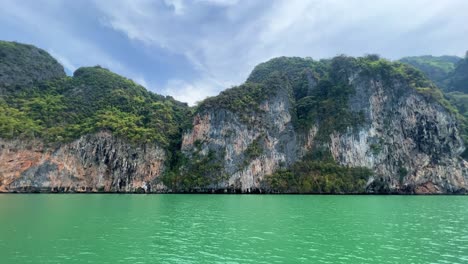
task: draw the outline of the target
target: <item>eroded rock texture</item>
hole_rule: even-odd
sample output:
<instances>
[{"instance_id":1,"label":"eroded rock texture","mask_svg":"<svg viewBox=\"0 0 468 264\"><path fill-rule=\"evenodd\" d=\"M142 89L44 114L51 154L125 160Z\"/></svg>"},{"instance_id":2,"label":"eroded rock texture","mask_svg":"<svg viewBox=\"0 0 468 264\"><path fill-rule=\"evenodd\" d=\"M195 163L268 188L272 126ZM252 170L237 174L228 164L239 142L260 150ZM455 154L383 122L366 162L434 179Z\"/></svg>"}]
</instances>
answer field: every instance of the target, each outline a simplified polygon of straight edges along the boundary
<instances>
[{"instance_id":1,"label":"eroded rock texture","mask_svg":"<svg viewBox=\"0 0 468 264\"><path fill-rule=\"evenodd\" d=\"M370 168L375 173L368 181L366 192L377 193L464 193L468 187L468 163L459 156L465 148L459 132L459 125L454 114L432 99L414 89L408 82L398 79L387 81L379 75L371 76L364 74L361 68L354 68L344 72L341 76L354 91L347 103L348 110L364 117L363 122L344 131L331 133L326 145L336 162L344 166ZM286 167L299 160L307 153L320 145L314 144L320 124L314 125L306 131L295 128L293 124L294 108L291 88L286 84L261 104L260 110L253 114L247 122L240 120L240 114L227 110L221 106L199 112L194 118L193 129L184 135L182 150L190 155L194 148L201 148L201 153L208 153L211 149L223 157L223 168L229 179L223 182L222 186L248 191L261 188L262 179L279 168ZM249 146L257 142L261 147L261 154L249 158ZM308 87L313 90L317 83L314 79L308 78ZM198 146L194 147L194 142L198 142Z\"/></svg>"},{"instance_id":2,"label":"eroded rock texture","mask_svg":"<svg viewBox=\"0 0 468 264\"><path fill-rule=\"evenodd\" d=\"M102 132L82 137L71 143L62 145L56 148L45 147L41 142L5 141L0 142L0 190L8 192L30 192L39 191L62 192L153 192L160 191L162 187L158 178L164 170L164 163L166 155L163 150L155 146L145 145L134 146L125 141L114 137L110 133Z\"/></svg>"}]
</instances>

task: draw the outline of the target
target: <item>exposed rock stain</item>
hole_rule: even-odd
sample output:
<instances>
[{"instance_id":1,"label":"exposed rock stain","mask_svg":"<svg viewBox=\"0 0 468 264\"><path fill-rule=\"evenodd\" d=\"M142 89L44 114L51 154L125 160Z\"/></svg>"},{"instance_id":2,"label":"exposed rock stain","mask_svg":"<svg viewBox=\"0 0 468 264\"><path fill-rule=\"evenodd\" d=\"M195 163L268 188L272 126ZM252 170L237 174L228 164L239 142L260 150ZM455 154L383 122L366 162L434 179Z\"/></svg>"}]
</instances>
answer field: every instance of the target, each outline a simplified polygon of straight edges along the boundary
<instances>
[{"instance_id":1,"label":"exposed rock stain","mask_svg":"<svg viewBox=\"0 0 468 264\"><path fill-rule=\"evenodd\" d=\"M145 145L133 146L122 140L116 138L106 131L92 135L85 136L71 143L62 145L55 149L45 147L37 142L24 142L18 141L2 142L3 147L0 151L0 176L1 182L0 191L46 191L99 192L142 192L159 191L165 187L160 184L159 177L164 170L165 154L163 150L157 147Z\"/></svg>"}]
</instances>

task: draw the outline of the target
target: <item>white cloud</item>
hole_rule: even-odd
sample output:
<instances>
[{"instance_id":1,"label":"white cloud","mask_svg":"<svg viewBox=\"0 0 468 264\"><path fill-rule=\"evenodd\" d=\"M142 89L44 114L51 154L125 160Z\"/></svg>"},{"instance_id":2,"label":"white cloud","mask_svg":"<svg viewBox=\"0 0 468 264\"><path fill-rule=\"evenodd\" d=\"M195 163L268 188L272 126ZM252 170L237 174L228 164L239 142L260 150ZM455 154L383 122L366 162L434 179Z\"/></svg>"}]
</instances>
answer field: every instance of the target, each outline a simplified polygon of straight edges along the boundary
<instances>
[{"instance_id":1,"label":"white cloud","mask_svg":"<svg viewBox=\"0 0 468 264\"><path fill-rule=\"evenodd\" d=\"M58 12L65 7L66 3L62 1L45 1L41 4L43 8L43 12L39 12L26 2L3 0L0 14L3 18L7 18L18 24L21 28L25 28L29 30L32 35L27 37L36 39L39 43L31 43L41 47L44 42L48 52L62 64L69 73L73 73L78 67L100 65L126 77L132 79L139 84L149 89L152 88L146 80L143 75L130 69L121 62L113 58L110 54L103 50L91 40L82 37L74 32L74 29L54 16L54 12ZM137 9L142 8L141 4L135 4L132 9L132 15L141 14L144 12Z\"/></svg>"},{"instance_id":2,"label":"white cloud","mask_svg":"<svg viewBox=\"0 0 468 264\"><path fill-rule=\"evenodd\" d=\"M200 3L204 3L213 5L224 6L231 6L239 3L239 0L195 0L195 2Z\"/></svg>"},{"instance_id":3,"label":"white cloud","mask_svg":"<svg viewBox=\"0 0 468 264\"><path fill-rule=\"evenodd\" d=\"M22 28L28 29L30 35L24 37L29 38L35 38L39 43L31 43L41 47L41 43L48 43L48 50L64 67L72 72L79 66L87 66L100 65L104 67L109 68L119 73L124 73L131 72L121 63L93 43L93 41L87 40L74 33L67 25L51 14L56 11L64 7L64 2L58 1L45 1L41 3L45 12L39 12L26 2L3 0L0 15L10 18Z\"/></svg>"},{"instance_id":4,"label":"white cloud","mask_svg":"<svg viewBox=\"0 0 468 264\"><path fill-rule=\"evenodd\" d=\"M180 15L184 14L185 10L185 6L186 7L183 0L164 0L165 4L172 7L174 9L174 13L178 15Z\"/></svg>"},{"instance_id":5,"label":"white cloud","mask_svg":"<svg viewBox=\"0 0 468 264\"><path fill-rule=\"evenodd\" d=\"M64 56L61 55L52 50L48 50L48 53L52 56L67 70L71 73L73 73L77 68L69 59Z\"/></svg>"},{"instance_id":6,"label":"white cloud","mask_svg":"<svg viewBox=\"0 0 468 264\"><path fill-rule=\"evenodd\" d=\"M167 84L161 89L177 98L192 103L208 95L212 95L229 86L242 83L255 65L276 56L310 56L317 59L343 53L354 56L369 53L377 53L393 59L408 55L433 54L454 54L463 56L468 44L468 28L465 24L468 1L462 0L441 1L423 0L361 0L357 1L341 0L266 0L262 1L218 0L165 0L161 1L139 0L116 0L110 1L89 0L98 13L102 25L124 34L138 49L138 44L149 48L154 47L172 54L184 55L197 73L197 77L178 77L174 80L157 80ZM69 71L80 65L90 65L99 64L131 78L147 87L154 79L134 71L113 57L90 39L80 37L52 13L38 12L24 1L3 0L0 15L27 27L40 40L51 43L48 48ZM52 9L57 12L66 7L66 1L44 1L44 10ZM43 30L43 25L47 25L47 30Z\"/></svg>"},{"instance_id":7,"label":"white cloud","mask_svg":"<svg viewBox=\"0 0 468 264\"><path fill-rule=\"evenodd\" d=\"M317 58L328 57L343 53L351 55L361 55L367 53L378 53L391 58L414 54L463 54L468 39L466 35L468 27L459 28L467 22L465 13L468 8L468 2L463 0L441 1L417 0L409 2L405 0L379 1L368 0L354 1L337 0L323 1L281 0L269 1L201 0L193 2L185 1L165 0L174 7L174 14L169 14L146 1L120 1L112 7L100 5L109 26L128 35L132 39L164 48L171 52L182 54L188 58L200 73L200 78L189 80L169 81L169 92L179 99L193 102L219 88L208 87L212 83L199 80L214 79L219 84L241 83L256 64L276 56L310 56ZM210 21L210 17L199 17L204 12L216 12L216 10L200 11L200 3L223 7L226 15L220 20ZM177 94L175 84L180 85L183 92ZM458 36L458 41L446 43L446 39L454 40Z\"/></svg>"},{"instance_id":8,"label":"white cloud","mask_svg":"<svg viewBox=\"0 0 468 264\"><path fill-rule=\"evenodd\" d=\"M162 91L164 94L169 95L180 101L185 102L192 106L195 105L207 97L216 95L218 92L227 87L222 85L215 80L211 79L199 79L192 81L188 82L184 80L178 79L170 79L166 84Z\"/></svg>"},{"instance_id":9,"label":"white cloud","mask_svg":"<svg viewBox=\"0 0 468 264\"><path fill-rule=\"evenodd\" d=\"M152 88L143 76L139 75L132 78L132 80L138 84L146 88L146 89L150 89Z\"/></svg>"}]
</instances>

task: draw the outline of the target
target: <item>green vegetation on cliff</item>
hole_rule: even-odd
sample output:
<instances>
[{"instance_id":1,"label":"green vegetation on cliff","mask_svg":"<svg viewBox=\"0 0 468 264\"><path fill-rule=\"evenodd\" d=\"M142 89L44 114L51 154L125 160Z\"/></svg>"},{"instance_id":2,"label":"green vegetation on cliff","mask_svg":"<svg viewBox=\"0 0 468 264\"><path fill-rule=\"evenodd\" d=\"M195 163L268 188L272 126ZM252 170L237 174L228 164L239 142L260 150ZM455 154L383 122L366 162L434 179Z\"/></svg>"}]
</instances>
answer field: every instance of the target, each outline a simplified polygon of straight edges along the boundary
<instances>
[{"instance_id":1,"label":"green vegetation on cliff","mask_svg":"<svg viewBox=\"0 0 468 264\"><path fill-rule=\"evenodd\" d=\"M222 91L218 96L214 97L210 97L202 101L198 107L199 111L217 108L222 108L226 109L235 113L241 114L244 119L244 121L248 122L248 116L249 112L256 111L260 111L259 107L260 103L268 98L268 94L272 91L267 89L264 85L259 84L245 83L245 84ZM247 115L243 115L244 112Z\"/></svg>"},{"instance_id":2,"label":"green vegetation on cliff","mask_svg":"<svg viewBox=\"0 0 468 264\"><path fill-rule=\"evenodd\" d=\"M263 183L265 190L270 192L287 193L364 193L367 181L372 174L370 169L363 167L348 167L339 165L328 155L324 155L324 158L318 160L314 157L310 156L306 156L302 161L297 162L287 169L281 169L270 175L266 176Z\"/></svg>"},{"instance_id":3,"label":"green vegetation on cliff","mask_svg":"<svg viewBox=\"0 0 468 264\"><path fill-rule=\"evenodd\" d=\"M229 175L224 172L225 156L223 148L216 146L211 149L202 148L206 142L195 142L193 150L188 153L181 153L182 132L191 126L193 112L228 110L236 114L241 122L248 124L249 129L269 128L262 116L268 109L263 103L277 96L285 97L291 115L292 129L298 134L307 133L314 125L318 130L313 142L312 151L303 159L266 177L263 183L266 189L274 192L321 193L354 193L363 192L371 171L365 168L351 168L337 164L330 155L328 148L331 133L354 133L356 128L366 123L365 113L352 109L350 100L356 93L357 86L351 82L357 75L373 77L364 80L381 81L396 94L413 89L427 98L439 104L460 118L464 139L468 141L468 98L465 93L468 64L467 59L455 63L452 69L450 60L412 59L413 64L422 65L428 64L444 73L448 79L444 79L448 91L458 91L444 94L420 71L402 62L391 62L374 55L356 58L339 55L333 59L316 61L309 58L276 58L257 66L244 84L224 91L217 96L205 99L195 110L173 99L152 93L134 82L99 66L78 68L72 77L65 76L62 66L44 51L28 45L0 41L0 138L11 139L39 139L50 145L71 141L85 135L103 130L112 132L115 136L126 139L132 144L156 144L166 149L168 157L162 181L169 189L189 191L224 188ZM241 167L264 154L266 133L253 141L240 156ZM381 149L377 143L370 147L377 154ZM402 167L401 174L406 174Z\"/></svg>"},{"instance_id":4,"label":"green vegetation on cliff","mask_svg":"<svg viewBox=\"0 0 468 264\"><path fill-rule=\"evenodd\" d=\"M465 57L465 58L457 63L455 69L451 72L449 73L446 81L447 85L447 91L457 91L462 92L466 94L468 93L468 57Z\"/></svg>"},{"instance_id":5,"label":"green vegetation on cliff","mask_svg":"<svg viewBox=\"0 0 468 264\"><path fill-rule=\"evenodd\" d=\"M346 70L351 59L344 56L334 57L331 61L322 62L320 69L328 68L327 73L315 74L313 82L308 78L302 82L297 82L300 86L295 89L301 92L295 92L296 96L296 101L295 110L296 116L295 120L298 127L304 129L309 129L312 125L316 125L320 128L315 139L321 142L327 142L330 134L336 131L343 131L349 127L354 127L362 123L363 119L361 113L350 111L348 104L349 97L355 92L353 87L349 85L346 79L341 75L334 73ZM303 72L304 77L307 77L305 73Z\"/></svg>"},{"instance_id":6,"label":"green vegetation on cliff","mask_svg":"<svg viewBox=\"0 0 468 264\"><path fill-rule=\"evenodd\" d=\"M446 93L446 95L449 100L452 104L454 106L458 109L459 113L465 117L468 118L468 95L467 93L459 92L449 92L451 93Z\"/></svg>"},{"instance_id":7,"label":"green vegetation on cliff","mask_svg":"<svg viewBox=\"0 0 468 264\"><path fill-rule=\"evenodd\" d=\"M264 83L270 76L275 75L283 76L290 84L293 88L294 96L297 99L306 96L314 82L326 75L329 69L329 60L316 61L311 58L289 57L279 57L257 65L248 77L247 82L254 83Z\"/></svg>"},{"instance_id":8,"label":"green vegetation on cliff","mask_svg":"<svg viewBox=\"0 0 468 264\"><path fill-rule=\"evenodd\" d=\"M334 131L343 131L348 128L357 126L364 122L362 113L350 111L349 99L355 92L349 81L355 74L367 75L373 78L380 79L389 86L398 87L398 83L405 83L416 91L422 94L430 100L434 100L451 112L456 113L456 110L443 95L441 91L420 71L406 64L398 62L393 62L383 59L376 55L371 55L355 58L342 55L329 60L315 61L311 59L280 57L258 65L249 77L247 83L262 84L272 76L280 76L289 82L283 85L285 89L292 89L291 94L294 94L293 100L293 120L298 128L303 128L307 129L314 125L319 126L318 138L325 140Z\"/></svg>"},{"instance_id":9,"label":"green vegetation on cliff","mask_svg":"<svg viewBox=\"0 0 468 264\"><path fill-rule=\"evenodd\" d=\"M427 77L440 87L445 93L444 95L440 90L431 89L431 90L420 88L420 91L432 94L432 97L435 97L453 112L456 112L460 122L460 128L464 142L468 142L468 86L468 57L462 58L451 56L443 56L439 57L427 56L421 56L419 57L409 57L401 59L400 61L411 65L425 73ZM463 156L468 158L468 149Z\"/></svg>"},{"instance_id":10,"label":"green vegetation on cliff","mask_svg":"<svg viewBox=\"0 0 468 264\"><path fill-rule=\"evenodd\" d=\"M456 91L468 93L468 57L462 58L454 56L443 56L439 57L429 56L421 56L417 57L406 57L401 59L400 61L411 65L420 70L441 89L448 92Z\"/></svg>"},{"instance_id":11,"label":"green vegetation on cliff","mask_svg":"<svg viewBox=\"0 0 468 264\"><path fill-rule=\"evenodd\" d=\"M286 57L276 58L260 64L252 71L245 84L223 91L217 96L208 98L199 105L197 111L201 112L210 109L225 109L238 114L243 122L250 122L254 112L261 112L260 105L281 90L285 90L290 97L294 123L298 129L307 129L314 125L318 125L320 134L324 140L332 131L342 131L350 127L356 127L364 121L363 113L350 111L348 99L356 92L349 82L355 74L367 75L373 78L380 79L388 85L394 87L400 87L399 84L403 83L425 96L429 100L435 101L451 112L456 114L457 111L444 96L440 90L419 70L405 63L389 61L381 58L377 55L371 55L355 58L342 55L329 60L316 61L310 58ZM457 57L428 57L427 59L441 64L444 69L450 70L449 63L455 64ZM412 57L409 59L420 61L424 58Z\"/></svg>"},{"instance_id":12,"label":"green vegetation on cliff","mask_svg":"<svg viewBox=\"0 0 468 264\"><path fill-rule=\"evenodd\" d=\"M239 86L222 91L218 96L210 97L202 101L196 110L200 112L212 109L225 109L237 114L242 122L247 123L251 123L251 118L254 113L263 111L260 107L261 103L265 101L281 89L285 89L286 81L278 72L270 75L262 83L247 82Z\"/></svg>"},{"instance_id":13,"label":"green vegetation on cliff","mask_svg":"<svg viewBox=\"0 0 468 264\"><path fill-rule=\"evenodd\" d=\"M26 113L15 108L8 106L4 101L0 101L0 134L2 138L12 139L15 138L32 138L37 136L41 133L42 129L38 122L29 117Z\"/></svg>"},{"instance_id":14,"label":"green vegetation on cliff","mask_svg":"<svg viewBox=\"0 0 468 264\"><path fill-rule=\"evenodd\" d=\"M385 87L392 87L395 94L414 92L420 93L428 100L438 103L448 111L455 114L463 121L457 110L434 84L427 78L423 72L405 63L388 61L376 55L354 58L341 55L329 60L315 61L309 58L276 58L257 66L253 71L244 85L226 90L218 96L206 99L199 107L198 111L213 109L225 109L238 114L242 121L249 123L253 114L261 112L260 105L274 96L282 89L290 96L292 121L298 131L306 132L313 126L318 127L311 153L288 168L281 169L264 179L264 188L273 192L314 193L357 193L364 192L367 180L372 174L368 168L351 168L337 164L331 156L328 149L331 133L336 132L349 132L365 123L364 113L352 110L349 100L356 92L354 86L348 82L358 75L368 76L370 80L382 81ZM247 164L264 152L257 141L253 141L245 152L243 164ZM372 150L377 153L381 147L374 143ZM252 124L261 127L261 123L257 122ZM464 100L458 100L457 105L461 104ZM403 167L400 174L406 174Z\"/></svg>"},{"instance_id":15,"label":"green vegetation on cliff","mask_svg":"<svg viewBox=\"0 0 468 264\"><path fill-rule=\"evenodd\" d=\"M99 66L82 68L76 70L73 77L57 74L47 75L42 73L52 69L63 69L55 60L41 50L28 45L5 42L0 42L0 54L6 53L8 60L2 60L0 66L8 68L3 72L7 72L12 68L25 69L17 73L16 80L10 78L13 83L1 82L0 87L15 87L14 91L9 89L4 92L0 104L0 137L5 138L43 139L49 144L71 141L83 135L103 130L108 130L120 137L128 139L131 143L145 143L154 142L165 148L174 147L180 144L180 138L183 129L190 124L190 110L186 104L178 102L171 98L162 96L149 92L143 87L127 79ZM22 65L31 63L32 67Z\"/></svg>"},{"instance_id":16,"label":"green vegetation on cliff","mask_svg":"<svg viewBox=\"0 0 468 264\"><path fill-rule=\"evenodd\" d=\"M176 163L174 165L172 170L166 172L163 176L162 181L170 190L190 192L193 191L206 191L209 189L216 189L223 188L218 185L229 178L223 171L223 165L224 151L219 151L209 150L206 155L201 152L202 142L197 141L194 143L195 147L194 152L189 155L182 153L177 153L178 157L174 159Z\"/></svg>"},{"instance_id":17,"label":"green vegetation on cliff","mask_svg":"<svg viewBox=\"0 0 468 264\"><path fill-rule=\"evenodd\" d=\"M424 56L419 56L405 57L399 60L404 63L409 64L422 71L427 77L433 81L442 89L446 89L446 84L445 80L450 72L454 71L456 64L462 59L456 56L436 56L426 55Z\"/></svg>"},{"instance_id":18,"label":"green vegetation on cliff","mask_svg":"<svg viewBox=\"0 0 468 264\"><path fill-rule=\"evenodd\" d=\"M13 93L29 88L36 83L41 81L61 78L65 77L65 73L63 67L51 56L43 50L35 47L31 45L27 45L14 42L0 41L0 96L6 92Z\"/></svg>"}]
</instances>

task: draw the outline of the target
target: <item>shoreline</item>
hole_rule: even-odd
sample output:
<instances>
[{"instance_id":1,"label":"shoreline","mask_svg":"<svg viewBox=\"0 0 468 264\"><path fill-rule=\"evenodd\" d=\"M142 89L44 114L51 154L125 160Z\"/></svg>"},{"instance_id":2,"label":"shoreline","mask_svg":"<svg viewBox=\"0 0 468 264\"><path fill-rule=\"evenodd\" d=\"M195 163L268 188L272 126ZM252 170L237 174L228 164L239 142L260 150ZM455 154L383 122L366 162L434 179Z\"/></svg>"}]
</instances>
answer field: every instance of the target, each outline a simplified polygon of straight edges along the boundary
<instances>
[{"instance_id":1,"label":"shoreline","mask_svg":"<svg viewBox=\"0 0 468 264\"><path fill-rule=\"evenodd\" d=\"M249 192L238 193L226 192L228 193L212 192L149 192L145 193L137 192L23 192L13 191L11 192L0 192L0 195L5 194L17 195L26 194L31 194L36 195L45 194L64 195L68 194L77 195L91 195L100 194L109 195L114 194L121 195L214 195L212 196L221 195L250 195L254 196L271 195L277 196L286 195L299 196L297 195L312 196L468 196L468 193L419 193L375 193L275 193L271 192L259 193L247 193Z\"/></svg>"}]
</instances>

